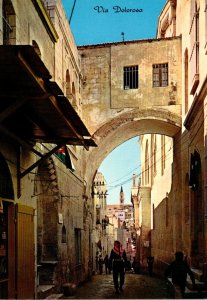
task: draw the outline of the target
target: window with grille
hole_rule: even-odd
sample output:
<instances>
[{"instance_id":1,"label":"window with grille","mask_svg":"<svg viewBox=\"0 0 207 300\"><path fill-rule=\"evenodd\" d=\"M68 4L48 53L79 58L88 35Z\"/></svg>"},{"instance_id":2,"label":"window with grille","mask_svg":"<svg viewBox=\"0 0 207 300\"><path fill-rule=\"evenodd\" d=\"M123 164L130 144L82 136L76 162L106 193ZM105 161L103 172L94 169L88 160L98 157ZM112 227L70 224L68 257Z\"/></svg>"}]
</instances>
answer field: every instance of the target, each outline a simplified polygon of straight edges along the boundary
<instances>
[{"instance_id":1,"label":"window with grille","mask_svg":"<svg viewBox=\"0 0 207 300\"><path fill-rule=\"evenodd\" d=\"M164 63L166 64L154 64L153 67L153 87L166 87L168 84L168 63Z\"/></svg>"},{"instance_id":2,"label":"window with grille","mask_svg":"<svg viewBox=\"0 0 207 300\"><path fill-rule=\"evenodd\" d=\"M130 89L137 89L138 87L138 65L134 66L132 66L124 67L124 88L125 90Z\"/></svg>"}]
</instances>

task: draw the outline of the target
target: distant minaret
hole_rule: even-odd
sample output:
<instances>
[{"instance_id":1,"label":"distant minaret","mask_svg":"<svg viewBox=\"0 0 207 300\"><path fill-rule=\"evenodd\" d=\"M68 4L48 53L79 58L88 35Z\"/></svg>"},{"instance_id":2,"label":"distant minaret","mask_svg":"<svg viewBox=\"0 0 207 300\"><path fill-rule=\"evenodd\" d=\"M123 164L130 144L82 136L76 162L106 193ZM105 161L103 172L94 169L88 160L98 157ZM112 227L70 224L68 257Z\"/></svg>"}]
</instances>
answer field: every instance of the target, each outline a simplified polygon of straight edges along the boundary
<instances>
[{"instance_id":1,"label":"distant minaret","mask_svg":"<svg viewBox=\"0 0 207 300\"><path fill-rule=\"evenodd\" d=\"M121 185L120 196L120 205L123 206L124 204L124 194L122 186Z\"/></svg>"}]
</instances>

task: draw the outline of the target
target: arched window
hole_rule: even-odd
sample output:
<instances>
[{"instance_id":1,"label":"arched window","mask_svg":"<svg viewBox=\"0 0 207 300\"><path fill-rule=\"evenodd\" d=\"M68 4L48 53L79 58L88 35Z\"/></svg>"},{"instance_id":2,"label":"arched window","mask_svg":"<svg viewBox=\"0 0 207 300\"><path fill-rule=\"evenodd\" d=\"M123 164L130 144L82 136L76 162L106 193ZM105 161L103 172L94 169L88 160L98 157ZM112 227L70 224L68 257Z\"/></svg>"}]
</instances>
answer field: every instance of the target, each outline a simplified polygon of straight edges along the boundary
<instances>
[{"instance_id":1,"label":"arched window","mask_svg":"<svg viewBox=\"0 0 207 300\"><path fill-rule=\"evenodd\" d=\"M12 180L9 168L6 161L2 155L0 153L0 197L10 199L14 199L14 193Z\"/></svg>"},{"instance_id":2,"label":"arched window","mask_svg":"<svg viewBox=\"0 0 207 300\"><path fill-rule=\"evenodd\" d=\"M62 241L61 239L62 243L66 243L67 242L66 235L66 228L63 224L62 231Z\"/></svg>"},{"instance_id":3,"label":"arched window","mask_svg":"<svg viewBox=\"0 0 207 300\"><path fill-rule=\"evenodd\" d=\"M2 8L3 14L2 18L3 20L3 45L15 45L16 43L16 17L15 13L11 0L3 0Z\"/></svg>"},{"instance_id":4,"label":"arched window","mask_svg":"<svg viewBox=\"0 0 207 300\"><path fill-rule=\"evenodd\" d=\"M191 10L190 37L190 48L191 46L189 61L190 61L191 77L191 85L192 83L190 94L194 95L194 94L199 83L199 3L195 0L191 0Z\"/></svg>"},{"instance_id":5,"label":"arched window","mask_svg":"<svg viewBox=\"0 0 207 300\"><path fill-rule=\"evenodd\" d=\"M71 94L71 83L69 71L68 69L66 72L66 97L69 98L70 98Z\"/></svg>"},{"instance_id":6,"label":"arched window","mask_svg":"<svg viewBox=\"0 0 207 300\"><path fill-rule=\"evenodd\" d=\"M186 49L184 55L184 80L185 96L185 115L188 111L188 49Z\"/></svg>"},{"instance_id":7,"label":"arched window","mask_svg":"<svg viewBox=\"0 0 207 300\"><path fill-rule=\"evenodd\" d=\"M32 40L32 46L33 46L35 51L38 55L41 59L41 52L39 47L36 41L34 40Z\"/></svg>"}]
</instances>

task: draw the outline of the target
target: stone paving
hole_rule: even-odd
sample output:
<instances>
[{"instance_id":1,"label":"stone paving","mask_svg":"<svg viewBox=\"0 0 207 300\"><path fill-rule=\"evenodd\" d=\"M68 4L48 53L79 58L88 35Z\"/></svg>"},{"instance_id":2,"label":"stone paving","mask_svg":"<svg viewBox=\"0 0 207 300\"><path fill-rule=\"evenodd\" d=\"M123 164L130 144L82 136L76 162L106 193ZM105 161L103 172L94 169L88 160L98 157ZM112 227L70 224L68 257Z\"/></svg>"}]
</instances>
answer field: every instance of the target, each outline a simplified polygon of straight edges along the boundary
<instances>
[{"instance_id":1,"label":"stone paving","mask_svg":"<svg viewBox=\"0 0 207 300\"><path fill-rule=\"evenodd\" d=\"M158 278L155 276L149 277L151 276L130 273L126 273L125 278L124 291L116 295L113 284L112 274L94 275L90 281L85 283L77 289L76 295L67 298L80 299L170 299L174 298L171 285L165 280Z\"/></svg>"}]
</instances>

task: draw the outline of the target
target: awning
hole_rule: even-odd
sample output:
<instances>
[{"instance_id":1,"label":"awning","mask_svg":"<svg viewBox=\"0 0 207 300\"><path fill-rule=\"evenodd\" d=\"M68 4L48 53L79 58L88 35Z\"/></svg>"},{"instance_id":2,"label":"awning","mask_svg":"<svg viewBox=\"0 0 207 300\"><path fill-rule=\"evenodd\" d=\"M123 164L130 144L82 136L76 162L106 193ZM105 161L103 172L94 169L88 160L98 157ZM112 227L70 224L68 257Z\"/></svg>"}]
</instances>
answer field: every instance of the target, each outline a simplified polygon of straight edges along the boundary
<instances>
[{"instance_id":1,"label":"awning","mask_svg":"<svg viewBox=\"0 0 207 300\"><path fill-rule=\"evenodd\" d=\"M66 98L56 82L50 81L51 75L41 59L35 51L33 47L28 45L0 45L0 132L8 136L24 147L28 148L41 158L21 174L19 166L19 178L23 177L37 166L45 159L50 156L62 146L67 144L70 145L81 145L87 149L96 145L88 130L71 104L68 98ZM55 144L54 148L43 154L34 148L36 142Z\"/></svg>"},{"instance_id":2,"label":"awning","mask_svg":"<svg viewBox=\"0 0 207 300\"><path fill-rule=\"evenodd\" d=\"M24 145L28 143L31 144L38 142L60 144L81 145L87 148L90 146L96 146L88 130L71 104L57 84L58 83L50 81L51 76L48 70L32 46L24 45L16 46L9 45L7 46L0 46L0 80L1 84L0 95L0 130Z\"/></svg>"}]
</instances>

